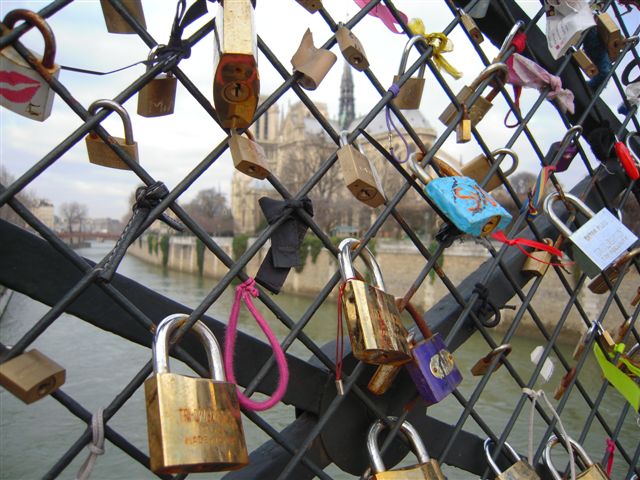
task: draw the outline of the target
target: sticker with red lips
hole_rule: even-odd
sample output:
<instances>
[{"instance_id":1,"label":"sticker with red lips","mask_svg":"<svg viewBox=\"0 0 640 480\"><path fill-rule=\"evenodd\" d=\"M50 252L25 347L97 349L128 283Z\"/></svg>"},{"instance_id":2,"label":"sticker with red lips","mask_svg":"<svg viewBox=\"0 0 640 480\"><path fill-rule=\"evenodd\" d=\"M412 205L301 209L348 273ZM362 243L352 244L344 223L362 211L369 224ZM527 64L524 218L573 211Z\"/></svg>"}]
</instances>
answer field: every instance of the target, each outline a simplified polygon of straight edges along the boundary
<instances>
[{"instance_id":1,"label":"sticker with red lips","mask_svg":"<svg viewBox=\"0 0 640 480\"><path fill-rule=\"evenodd\" d=\"M41 86L39 81L17 72L11 71L0 71L0 95L4 97L11 102L16 103L28 103L37 93ZM15 88L8 88L4 85L8 85Z\"/></svg>"}]
</instances>

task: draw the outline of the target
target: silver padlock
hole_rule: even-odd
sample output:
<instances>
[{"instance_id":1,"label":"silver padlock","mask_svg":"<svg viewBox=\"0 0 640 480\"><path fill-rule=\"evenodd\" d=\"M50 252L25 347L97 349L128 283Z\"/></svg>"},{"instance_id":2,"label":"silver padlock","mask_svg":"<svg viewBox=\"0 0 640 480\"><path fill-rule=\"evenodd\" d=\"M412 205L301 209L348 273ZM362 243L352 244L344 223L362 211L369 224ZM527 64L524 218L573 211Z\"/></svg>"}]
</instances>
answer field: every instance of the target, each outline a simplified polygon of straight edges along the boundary
<instances>
[{"instance_id":1,"label":"silver padlock","mask_svg":"<svg viewBox=\"0 0 640 480\"><path fill-rule=\"evenodd\" d=\"M574 440L568 437L567 440L571 445L572 450L579 456L587 469L576 475L576 480L582 479L585 480L609 480L609 478L599 464L592 461L582 446ZM553 480L562 480L561 476L553 465L551 458L551 449L557 444L562 442L554 435L549 438L544 451L544 461L549 470Z\"/></svg>"},{"instance_id":2,"label":"silver padlock","mask_svg":"<svg viewBox=\"0 0 640 480\"><path fill-rule=\"evenodd\" d=\"M549 195L545 200L543 208L550 221L559 231L563 236L572 242L573 259L583 271L591 278L596 277L636 242L637 238L626 226L605 208L601 210L596 214L576 196L569 194L564 195L565 200L590 219L573 233L560 219L553 210L554 203L562 200L560 194L556 192Z\"/></svg>"},{"instance_id":3,"label":"silver padlock","mask_svg":"<svg viewBox=\"0 0 640 480\"><path fill-rule=\"evenodd\" d=\"M490 448L493 441L488 437L484 442L484 449L486 458L489 465L495 474L497 480L540 480L540 478L535 471L532 466L521 457L518 454L512 446L505 442L503 446L515 462L510 468L503 472L499 468L492 458L492 454Z\"/></svg>"},{"instance_id":4,"label":"silver padlock","mask_svg":"<svg viewBox=\"0 0 640 480\"><path fill-rule=\"evenodd\" d=\"M397 108L402 109L418 109L420 105L422 95L425 83L424 75L426 66L426 62L421 65L418 73L418 77L412 77L407 79L400 89L398 94L392 101ZM400 78L405 72L409 55L413 46L418 42L424 43L426 47L430 47L423 35L415 35L406 44L402 55L399 67L398 74L393 77L393 83L396 85Z\"/></svg>"}]
</instances>

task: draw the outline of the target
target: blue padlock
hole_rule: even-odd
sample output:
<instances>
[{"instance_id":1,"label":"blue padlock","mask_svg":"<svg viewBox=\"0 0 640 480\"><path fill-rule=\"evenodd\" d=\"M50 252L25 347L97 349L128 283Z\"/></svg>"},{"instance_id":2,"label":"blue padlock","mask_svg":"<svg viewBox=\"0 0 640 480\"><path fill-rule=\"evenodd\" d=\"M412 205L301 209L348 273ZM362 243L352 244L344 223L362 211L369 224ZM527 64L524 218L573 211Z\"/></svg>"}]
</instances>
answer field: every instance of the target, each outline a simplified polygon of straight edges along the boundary
<instances>
[{"instance_id":1,"label":"blue padlock","mask_svg":"<svg viewBox=\"0 0 640 480\"><path fill-rule=\"evenodd\" d=\"M475 180L464 176L452 176L437 178L433 178L416 162L416 151L409 157L409 163L414 173L425 185L424 190L426 194L437 206L444 215L462 232L479 237L485 236L494 231L502 230L508 226L512 218L510 214L488 193L479 186Z\"/></svg>"}]
</instances>

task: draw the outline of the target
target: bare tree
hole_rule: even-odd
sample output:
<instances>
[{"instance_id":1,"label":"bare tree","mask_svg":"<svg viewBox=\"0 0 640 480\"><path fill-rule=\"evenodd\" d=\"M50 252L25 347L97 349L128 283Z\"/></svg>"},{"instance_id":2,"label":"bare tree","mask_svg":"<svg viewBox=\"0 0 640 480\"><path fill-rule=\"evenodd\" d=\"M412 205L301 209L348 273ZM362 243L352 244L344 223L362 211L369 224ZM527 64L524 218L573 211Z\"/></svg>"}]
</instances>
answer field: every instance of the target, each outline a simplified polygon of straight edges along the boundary
<instances>
[{"instance_id":1,"label":"bare tree","mask_svg":"<svg viewBox=\"0 0 640 480\"><path fill-rule=\"evenodd\" d=\"M67 225L69 233L72 234L76 225L77 227L77 231L81 231L83 222L88 218L88 209L86 205L75 202L63 203L60 208L61 217Z\"/></svg>"},{"instance_id":2,"label":"bare tree","mask_svg":"<svg viewBox=\"0 0 640 480\"><path fill-rule=\"evenodd\" d=\"M25 227L26 223L9 205L5 204L0 209L0 219L7 221L20 226ZM35 206L37 202L34 195L24 190L16 195L16 199L21 203L28 208ZM16 179L8 171L5 167L0 165L0 184L3 188L9 186Z\"/></svg>"},{"instance_id":3,"label":"bare tree","mask_svg":"<svg viewBox=\"0 0 640 480\"><path fill-rule=\"evenodd\" d=\"M194 200L184 206L185 211L206 231L210 234L220 235L231 234L233 230L233 219L225 195L219 190L215 188L211 188L199 191Z\"/></svg>"}]
</instances>

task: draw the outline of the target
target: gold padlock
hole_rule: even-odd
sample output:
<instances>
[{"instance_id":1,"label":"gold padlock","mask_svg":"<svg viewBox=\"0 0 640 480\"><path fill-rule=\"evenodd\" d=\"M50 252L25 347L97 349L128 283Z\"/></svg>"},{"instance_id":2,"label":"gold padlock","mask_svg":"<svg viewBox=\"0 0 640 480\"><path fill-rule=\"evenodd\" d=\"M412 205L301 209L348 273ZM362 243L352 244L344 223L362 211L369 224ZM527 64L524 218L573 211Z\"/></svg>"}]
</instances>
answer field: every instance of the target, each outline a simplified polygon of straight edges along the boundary
<instances>
[{"instance_id":1,"label":"gold padlock","mask_svg":"<svg viewBox=\"0 0 640 480\"><path fill-rule=\"evenodd\" d=\"M139 91L138 96L137 113L142 116L147 117L155 117L173 114L174 110L177 85L177 78L170 72L166 73L160 73ZM164 47L164 45L157 45L149 52L147 70L151 68L160 48Z\"/></svg>"},{"instance_id":2,"label":"gold padlock","mask_svg":"<svg viewBox=\"0 0 640 480\"><path fill-rule=\"evenodd\" d=\"M368 383L367 388L370 392L376 395L384 395L392 385L395 379L402 368L402 366L398 365L382 364L384 365L379 365Z\"/></svg>"},{"instance_id":3,"label":"gold padlock","mask_svg":"<svg viewBox=\"0 0 640 480\"><path fill-rule=\"evenodd\" d=\"M134 34L136 32L131 26L115 9L108 0L100 0L101 6L107 29L109 33L124 34ZM146 28L146 24L141 0L120 0L123 6L135 19L145 30Z\"/></svg>"},{"instance_id":4,"label":"gold padlock","mask_svg":"<svg viewBox=\"0 0 640 480\"><path fill-rule=\"evenodd\" d=\"M221 353L215 335L199 320L193 326L192 331L198 335L206 350L212 379L189 377L169 372L168 352L171 333L186 321L188 316L184 314L176 314L165 318L157 326L153 346L154 375L146 380L144 384L147 414L147 420L150 460L150 468L154 473L165 474L209 472L238 469L248 464L248 458L235 384L226 382Z\"/></svg>"},{"instance_id":5,"label":"gold padlock","mask_svg":"<svg viewBox=\"0 0 640 480\"><path fill-rule=\"evenodd\" d=\"M605 293L610 289L605 280L605 276L612 285L625 270L627 263L630 260L634 257L640 255L640 248L635 248L622 256L590 282L588 287L593 293L600 294Z\"/></svg>"},{"instance_id":6,"label":"gold padlock","mask_svg":"<svg viewBox=\"0 0 640 480\"><path fill-rule=\"evenodd\" d=\"M460 104L467 104L467 102L479 87L482 82L496 75L498 76L498 82L506 83L508 71L506 64L502 63L494 63L485 68L470 86L464 86L458 94L456 98ZM471 125L475 127L492 107L492 102L499 92L500 84L494 81L492 88L489 94L485 97L478 97L474 104L468 108L471 121ZM458 110L452 102L443 112L439 117L440 121L447 126L454 121Z\"/></svg>"},{"instance_id":7,"label":"gold padlock","mask_svg":"<svg viewBox=\"0 0 640 480\"><path fill-rule=\"evenodd\" d=\"M599 464L592 461L582 446L570 437L566 437L566 441L570 443L573 452L579 456L587 469L578 473L575 478L585 480L609 480L609 478ZM553 480L562 480L561 476L553 465L551 458L551 450L557 443L562 443L564 447L564 440L561 441L554 435L549 438L544 451L544 461L550 473Z\"/></svg>"},{"instance_id":8,"label":"gold padlock","mask_svg":"<svg viewBox=\"0 0 640 480\"><path fill-rule=\"evenodd\" d=\"M354 197L363 203L374 208L384 204L386 200L379 176L375 167L363 153L362 154L358 147L347 143L347 131L342 131L340 135L340 147L337 153L339 163L344 180L347 187Z\"/></svg>"},{"instance_id":9,"label":"gold padlock","mask_svg":"<svg viewBox=\"0 0 640 480\"><path fill-rule=\"evenodd\" d=\"M516 171L519 162L518 155L512 149L504 148L494 150L490 154L493 161L491 163L485 154L480 154L461 168L462 175L475 179L478 184L482 185L482 182L488 174L489 170L494 163L500 164L506 155L512 159L512 166L506 171L502 172L505 177L509 176ZM482 188L489 193L503 184L501 177L495 172ZM498 161L493 159L499 155L501 156Z\"/></svg>"},{"instance_id":10,"label":"gold padlock","mask_svg":"<svg viewBox=\"0 0 640 480\"><path fill-rule=\"evenodd\" d=\"M505 357L512 351L512 346L509 344L504 344L497 347L490 352L485 356L479 360L474 365L471 369L471 373L475 376L481 376L486 374L494 358L501 355ZM502 365L502 360L500 359L494 368L494 372L498 370Z\"/></svg>"},{"instance_id":11,"label":"gold padlock","mask_svg":"<svg viewBox=\"0 0 640 480\"><path fill-rule=\"evenodd\" d=\"M323 7L322 2L321 0L295 0L308 11L311 13L314 13Z\"/></svg>"},{"instance_id":12,"label":"gold padlock","mask_svg":"<svg viewBox=\"0 0 640 480\"><path fill-rule=\"evenodd\" d=\"M410 480L414 479L433 480L446 480L446 479L437 460L431 459L418 433L415 429L409 422L405 421L401 424L400 429L408 439L413 447L412 449L418 458L419 464L395 470L386 470L378 445L378 437L381 431L386 428L382 420L378 420L370 427L367 438L367 447L371 463L372 476L369 477L370 480ZM389 416L388 419L392 422L397 422L398 418Z\"/></svg>"},{"instance_id":13,"label":"gold padlock","mask_svg":"<svg viewBox=\"0 0 640 480\"><path fill-rule=\"evenodd\" d=\"M216 20L217 28L214 32L214 80L213 91L214 105L222 128L241 129L248 128L252 121L257 107L260 90L260 83L257 62L257 39L254 21L254 9L251 0L225 0L220 6Z\"/></svg>"},{"instance_id":14,"label":"gold padlock","mask_svg":"<svg viewBox=\"0 0 640 480\"><path fill-rule=\"evenodd\" d=\"M543 250L536 250L531 254L536 258L527 257L522 267L522 271L537 276L544 276L549 267L552 262L552 255L550 252ZM544 238L543 242L549 246L553 246L554 244L553 240L549 238Z\"/></svg>"},{"instance_id":15,"label":"gold padlock","mask_svg":"<svg viewBox=\"0 0 640 480\"><path fill-rule=\"evenodd\" d=\"M572 54L573 59L575 60L581 70L590 78L592 78L599 74L599 70L597 66L596 66L583 49L578 49L577 50L575 46L571 46L570 49L573 53Z\"/></svg>"},{"instance_id":16,"label":"gold padlock","mask_svg":"<svg viewBox=\"0 0 640 480\"><path fill-rule=\"evenodd\" d=\"M66 376L66 370L54 361L37 350L33 349L0 364L0 385L28 405L50 394L64 384Z\"/></svg>"},{"instance_id":17,"label":"gold padlock","mask_svg":"<svg viewBox=\"0 0 640 480\"><path fill-rule=\"evenodd\" d=\"M620 53L624 46L626 39L621 33L620 29L610 16L605 12L595 15L596 24L598 33L604 44L606 45L609 58L612 62L616 61Z\"/></svg>"},{"instance_id":18,"label":"gold padlock","mask_svg":"<svg viewBox=\"0 0 640 480\"><path fill-rule=\"evenodd\" d=\"M466 105L462 103L463 112L462 117L456 127L456 143L466 143L470 141L472 137L472 129L471 122L468 109Z\"/></svg>"},{"instance_id":19,"label":"gold padlock","mask_svg":"<svg viewBox=\"0 0 640 480\"><path fill-rule=\"evenodd\" d=\"M530 464L519 455L512 446L505 442L503 446L515 462L513 465L503 472L499 468L492 458L491 445L494 442L488 437L484 442L484 447L485 455L490 467L496 475L496 480L540 480L540 478Z\"/></svg>"},{"instance_id":20,"label":"gold padlock","mask_svg":"<svg viewBox=\"0 0 640 480\"><path fill-rule=\"evenodd\" d=\"M303 36L300 44L297 50L291 59L291 63L295 72L302 73L298 81L301 87L308 90L315 90L335 63L337 59L336 55L326 49L316 48L313 43L313 36L310 29L307 29Z\"/></svg>"},{"instance_id":21,"label":"gold padlock","mask_svg":"<svg viewBox=\"0 0 640 480\"><path fill-rule=\"evenodd\" d=\"M244 131L248 138L238 135L236 131L232 130L229 140L229 147L235 168L246 175L259 179L265 179L270 173L267 164L266 155L264 149L256 142L252 133L248 130Z\"/></svg>"},{"instance_id":22,"label":"gold padlock","mask_svg":"<svg viewBox=\"0 0 640 480\"><path fill-rule=\"evenodd\" d=\"M341 51L347 62L357 70L362 71L369 67L369 63L362 45L358 38L343 24L339 22L338 27L335 35Z\"/></svg>"},{"instance_id":23,"label":"gold padlock","mask_svg":"<svg viewBox=\"0 0 640 480\"><path fill-rule=\"evenodd\" d=\"M385 286L379 266L370 250L366 246L361 252L361 256L373 276L374 286L357 279L352 263L351 250L359 244L358 239L348 238L340 242L338 258L342 278L345 283L342 298L342 307L345 317L353 354L356 359L372 364L405 363L412 358L407 340L407 332L401 321L399 312L393 296L385 292Z\"/></svg>"},{"instance_id":24,"label":"gold padlock","mask_svg":"<svg viewBox=\"0 0 640 480\"><path fill-rule=\"evenodd\" d=\"M605 350L610 352L614 350L616 344L609 332L601 326L598 322L594 322L582 335L574 350L573 355L574 360L579 360L583 353L592 336L593 335L597 335L602 342Z\"/></svg>"},{"instance_id":25,"label":"gold padlock","mask_svg":"<svg viewBox=\"0 0 640 480\"><path fill-rule=\"evenodd\" d=\"M484 41L484 37L481 31L472 17L461 9L458 9L463 28L467 31L475 43L478 44L482 43Z\"/></svg>"},{"instance_id":26,"label":"gold padlock","mask_svg":"<svg viewBox=\"0 0 640 480\"><path fill-rule=\"evenodd\" d=\"M137 163L139 163L137 142L134 141L132 128L130 118L125 109L119 104L111 100L105 99L95 101L89 106L88 111L91 115L95 115L96 111L100 107L115 111L122 119L124 126L124 138L114 137L109 137L110 143L115 143L122 147L131 159ZM111 168L122 169L130 169L128 165L93 131L85 138L89 160L91 163Z\"/></svg>"},{"instance_id":27,"label":"gold padlock","mask_svg":"<svg viewBox=\"0 0 640 480\"><path fill-rule=\"evenodd\" d=\"M402 109L418 109L420 105L422 95L425 83L424 75L426 66L424 62L420 67L417 77L408 78L400 88L398 94L392 101L397 108ZM400 78L405 72L407 65L409 55L413 46L418 42L424 43L425 47L429 46L424 36L420 35L415 35L406 44L402 55L399 67L398 74L393 77L393 84L396 86Z\"/></svg>"}]
</instances>

